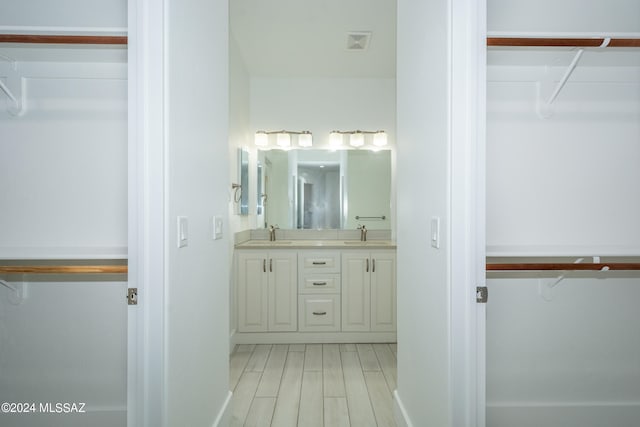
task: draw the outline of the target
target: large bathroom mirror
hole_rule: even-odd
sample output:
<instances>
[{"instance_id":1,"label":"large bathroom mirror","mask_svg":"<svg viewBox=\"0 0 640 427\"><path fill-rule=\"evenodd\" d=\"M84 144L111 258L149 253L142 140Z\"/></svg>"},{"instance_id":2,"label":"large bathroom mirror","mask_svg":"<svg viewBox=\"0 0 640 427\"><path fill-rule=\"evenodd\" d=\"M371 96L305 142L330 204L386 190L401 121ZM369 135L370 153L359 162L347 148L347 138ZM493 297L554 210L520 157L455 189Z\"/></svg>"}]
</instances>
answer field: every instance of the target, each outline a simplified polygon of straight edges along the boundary
<instances>
[{"instance_id":1,"label":"large bathroom mirror","mask_svg":"<svg viewBox=\"0 0 640 427\"><path fill-rule=\"evenodd\" d=\"M396 0L329 0L321 2L310 0L234 0L229 2L230 28L229 50L230 54L230 144L234 147L250 147L249 180L248 188L249 222L259 228L277 225L283 229L355 229L361 224L370 229L393 229L395 203L393 178L396 137L396 34ZM364 148L373 148L373 133L385 131L389 144L376 151ZM348 132L367 131L367 141L364 146L351 143ZM280 129L293 133L289 143L279 144L276 135ZM337 150L330 136L335 131L344 132L344 142ZM271 135L267 149L253 137L258 133ZM300 143L299 135L306 131L313 139L311 147Z\"/></svg>"},{"instance_id":2,"label":"large bathroom mirror","mask_svg":"<svg viewBox=\"0 0 640 427\"><path fill-rule=\"evenodd\" d=\"M374 151L366 150L342 150L338 151L306 149L268 150L258 152L261 176L258 180L261 186L259 192L262 196L262 205L258 208L264 212L264 223L290 229L354 229L364 224L368 229L389 229L391 217L391 189L392 183L391 150Z\"/></svg>"}]
</instances>

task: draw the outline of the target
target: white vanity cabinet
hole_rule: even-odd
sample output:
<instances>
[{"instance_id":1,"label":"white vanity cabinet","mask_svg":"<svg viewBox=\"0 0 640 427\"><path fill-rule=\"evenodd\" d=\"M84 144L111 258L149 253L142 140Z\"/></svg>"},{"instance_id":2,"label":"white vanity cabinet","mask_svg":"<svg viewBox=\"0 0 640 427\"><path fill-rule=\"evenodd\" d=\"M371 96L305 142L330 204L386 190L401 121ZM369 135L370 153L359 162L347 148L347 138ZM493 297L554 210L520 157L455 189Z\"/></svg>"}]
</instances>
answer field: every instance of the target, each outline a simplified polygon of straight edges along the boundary
<instances>
[{"instance_id":1,"label":"white vanity cabinet","mask_svg":"<svg viewBox=\"0 0 640 427\"><path fill-rule=\"evenodd\" d=\"M237 288L238 310L238 332L297 331L297 251L274 250L270 251L252 250L242 250L237 253Z\"/></svg>"},{"instance_id":2,"label":"white vanity cabinet","mask_svg":"<svg viewBox=\"0 0 640 427\"><path fill-rule=\"evenodd\" d=\"M340 273L341 269L340 252L335 250L324 250L320 251L310 250L300 250L298 258L298 269L299 273L298 284L299 322L298 320L299 332L323 332L340 331L341 325L340 292L341 280Z\"/></svg>"},{"instance_id":3,"label":"white vanity cabinet","mask_svg":"<svg viewBox=\"0 0 640 427\"><path fill-rule=\"evenodd\" d=\"M392 342L396 341L396 245L389 241L375 241L305 240L283 240L272 242L261 240L250 240L236 245L235 261L236 265L235 296L237 311L236 333L232 337L234 344L271 344L332 342L351 343Z\"/></svg>"},{"instance_id":4,"label":"white vanity cabinet","mask_svg":"<svg viewBox=\"0 0 640 427\"><path fill-rule=\"evenodd\" d=\"M396 330L396 258L395 251L378 250L358 251L342 251L342 278L341 285L342 307L342 331L379 332Z\"/></svg>"}]
</instances>

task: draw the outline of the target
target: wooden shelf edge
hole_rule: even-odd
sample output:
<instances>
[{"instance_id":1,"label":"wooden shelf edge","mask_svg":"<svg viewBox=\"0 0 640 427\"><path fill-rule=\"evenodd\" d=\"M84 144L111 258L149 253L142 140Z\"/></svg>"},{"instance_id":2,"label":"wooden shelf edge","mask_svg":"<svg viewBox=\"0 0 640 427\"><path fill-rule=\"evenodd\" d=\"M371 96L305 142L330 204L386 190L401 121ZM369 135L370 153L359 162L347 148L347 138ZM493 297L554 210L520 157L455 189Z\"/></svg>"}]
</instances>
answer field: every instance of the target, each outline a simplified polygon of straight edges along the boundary
<instances>
[{"instance_id":1,"label":"wooden shelf edge","mask_svg":"<svg viewBox=\"0 0 640 427\"><path fill-rule=\"evenodd\" d=\"M128 36L107 36L85 35L45 35L23 34L0 34L0 43L15 43L38 44L72 44L76 45L80 44L91 45L128 45Z\"/></svg>"},{"instance_id":2,"label":"wooden shelf edge","mask_svg":"<svg viewBox=\"0 0 640 427\"><path fill-rule=\"evenodd\" d=\"M0 273L9 274L128 274L128 265L39 265L1 266L0 264Z\"/></svg>"}]
</instances>

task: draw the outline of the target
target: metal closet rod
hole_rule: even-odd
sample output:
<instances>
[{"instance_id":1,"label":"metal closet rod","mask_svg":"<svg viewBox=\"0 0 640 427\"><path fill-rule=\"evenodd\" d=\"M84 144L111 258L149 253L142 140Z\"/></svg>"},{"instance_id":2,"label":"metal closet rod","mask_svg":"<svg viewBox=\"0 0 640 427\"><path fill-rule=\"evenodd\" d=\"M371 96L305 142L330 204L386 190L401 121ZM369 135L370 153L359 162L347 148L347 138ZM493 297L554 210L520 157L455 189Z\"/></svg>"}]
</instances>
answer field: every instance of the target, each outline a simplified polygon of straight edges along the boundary
<instances>
[{"instance_id":1,"label":"metal closet rod","mask_svg":"<svg viewBox=\"0 0 640 427\"><path fill-rule=\"evenodd\" d=\"M621 271L640 270L640 263L587 263L583 264L579 263L486 263L486 271L609 271L616 270Z\"/></svg>"},{"instance_id":2,"label":"metal closet rod","mask_svg":"<svg viewBox=\"0 0 640 427\"><path fill-rule=\"evenodd\" d=\"M56 35L34 34L0 34L0 43L18 43L41 44L66 44L111 45L127 45L128 41L128 36L108 36L86 35Z\"/></svg>"},{"instance_id":3,"label":"metal closet rod","mask_svg":"<svg viewBox=\"0 0 640 427\"><path fill-rule=\"evenodd\" d=\"M9 274L124 274L128 273L128 265L18 265L20 266L12 265L0 265L0 273Z\"/></svg>"},{"instance_id":4,"label":"metal closet rod","mask_svg":"<svg viewBox=\"0 0 640 427\"><path fill-rule=\"evenodd\" d=\"M536 47L640 47L640 38L611 38L607 37L585 38L533 37L496 37L492 36L487 38L487 46Z\"/></svg>"}]
</instances>

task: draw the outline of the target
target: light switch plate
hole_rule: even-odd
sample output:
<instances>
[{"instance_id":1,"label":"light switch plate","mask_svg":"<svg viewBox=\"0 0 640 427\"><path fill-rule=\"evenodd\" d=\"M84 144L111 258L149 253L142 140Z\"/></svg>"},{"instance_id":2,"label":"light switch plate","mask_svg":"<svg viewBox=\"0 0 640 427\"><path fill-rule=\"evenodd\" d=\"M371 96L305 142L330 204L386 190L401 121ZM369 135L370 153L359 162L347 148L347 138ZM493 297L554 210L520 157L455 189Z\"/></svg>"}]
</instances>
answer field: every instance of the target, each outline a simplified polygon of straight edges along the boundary
<instances>
[{"instance_id":1,"label":"light switch plate","mask_svg":"<svg viewBox=\"0 0 640 427\"><path fill-rule=\"evenodd\" d=\"M433 248L439 249L440 245L440 217L432 217L430 225L430 241Z\"/></svg>"},{"instance_id":2,"label":"light switch plate","mask_svg":"<svg viewBox=\"0 0 640 427\"><path fill-rule=\"evenodd\" d=\"M182 216L177 216L177 244L178 248L186 247L188 244L188 217Z\"/></svg>"},{"instance_id":3,"label":"light switch plate","mask_svg":"<svg viewBox=\"0 0 640 427\"><path fill-rule=\"evenodd\" d=\"M213 240L217 240L222 238L223 234L223 221L221 216L213 216L212 219L212 227L213 231L212 236Z\"/></svg>"}]
</instances>

